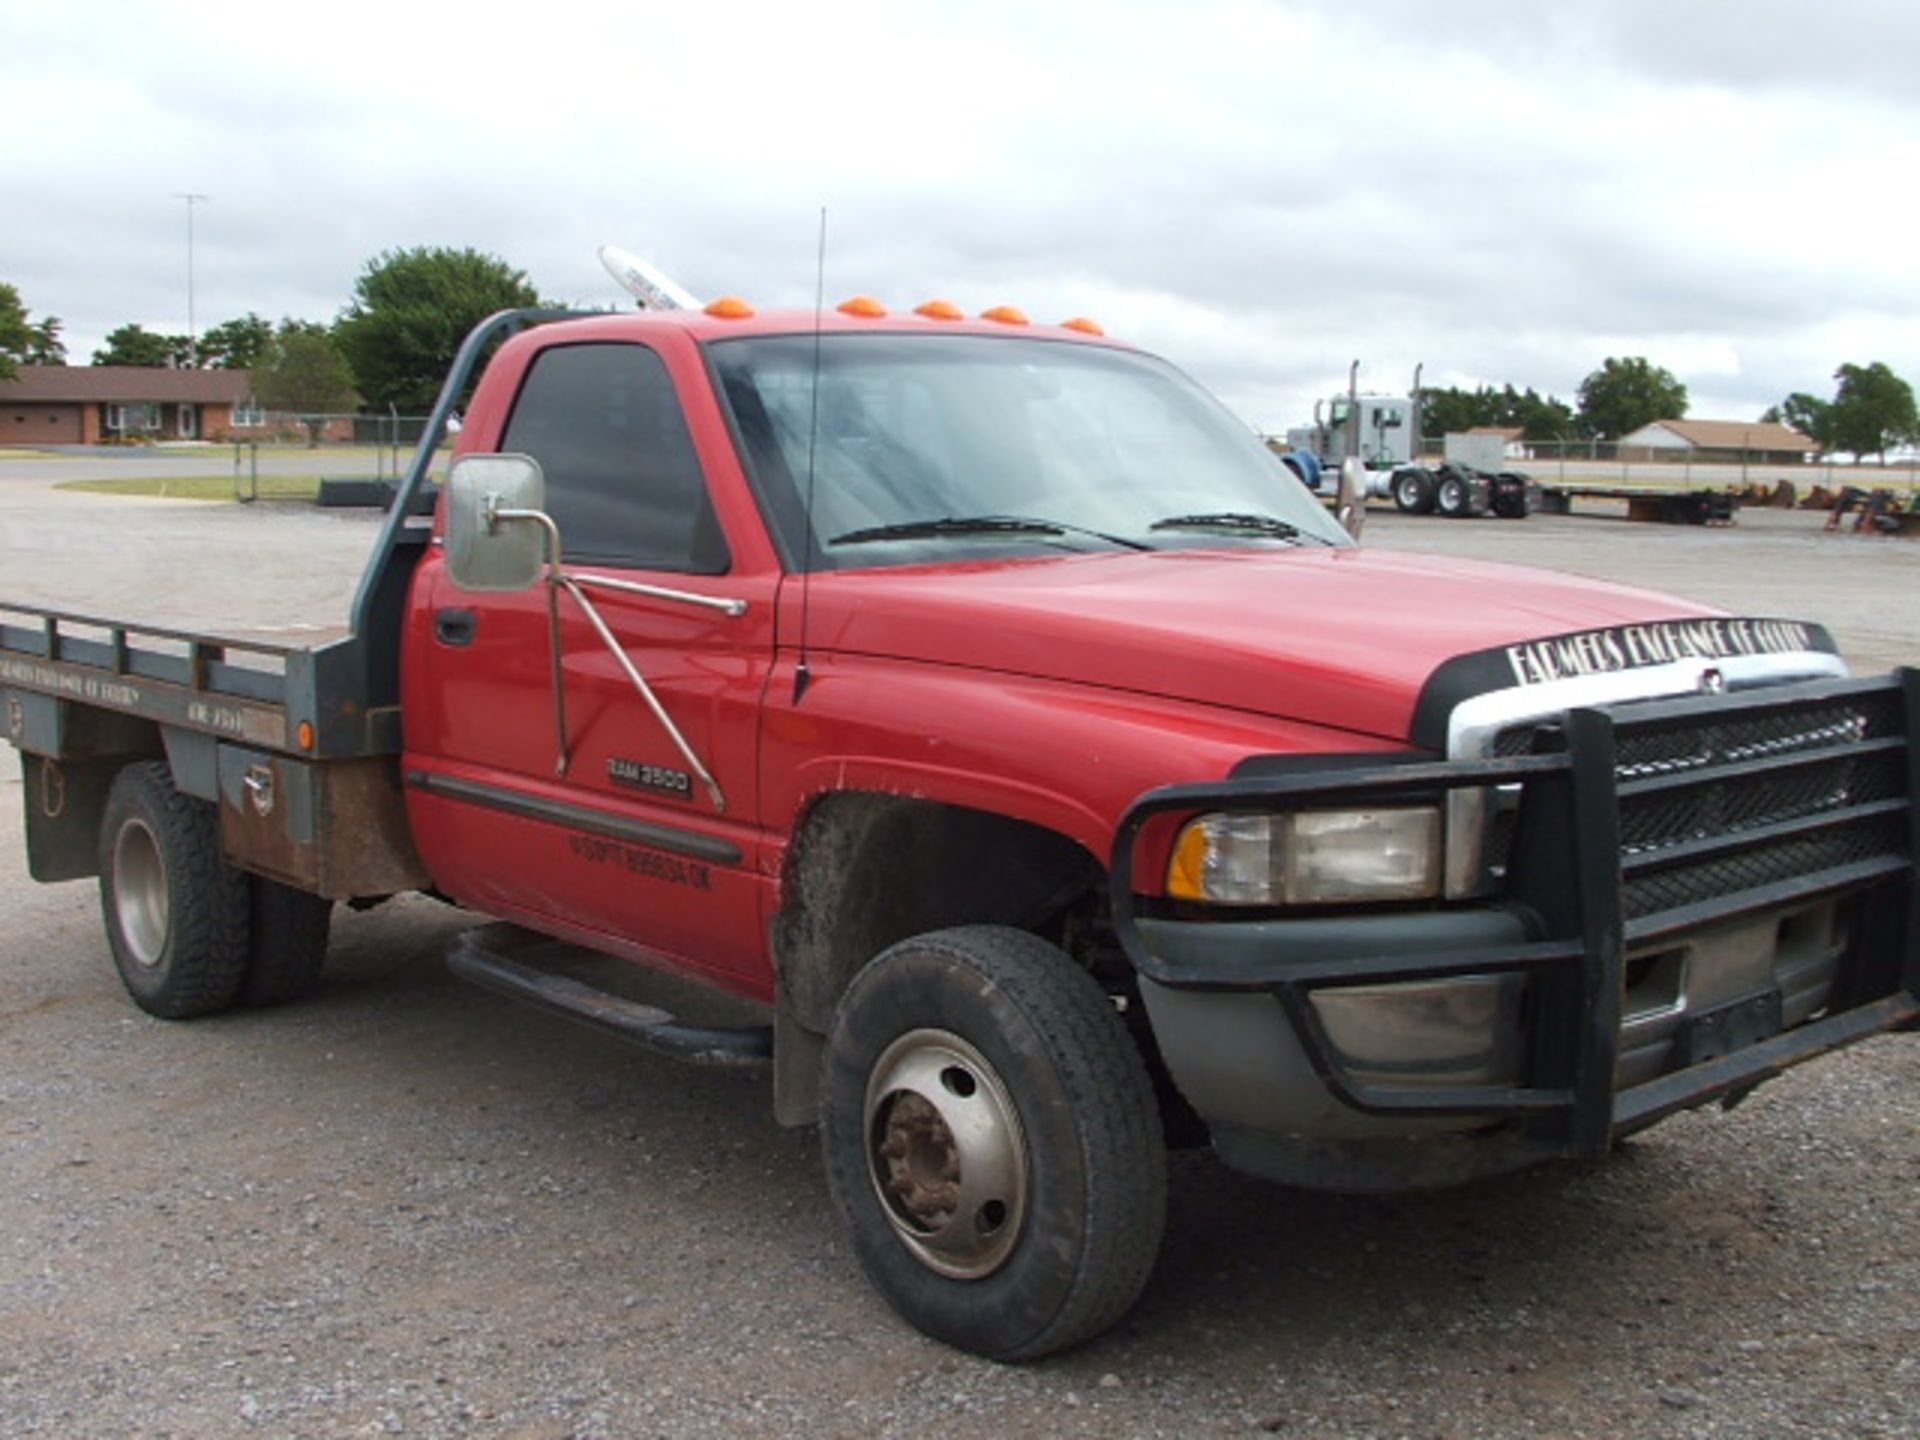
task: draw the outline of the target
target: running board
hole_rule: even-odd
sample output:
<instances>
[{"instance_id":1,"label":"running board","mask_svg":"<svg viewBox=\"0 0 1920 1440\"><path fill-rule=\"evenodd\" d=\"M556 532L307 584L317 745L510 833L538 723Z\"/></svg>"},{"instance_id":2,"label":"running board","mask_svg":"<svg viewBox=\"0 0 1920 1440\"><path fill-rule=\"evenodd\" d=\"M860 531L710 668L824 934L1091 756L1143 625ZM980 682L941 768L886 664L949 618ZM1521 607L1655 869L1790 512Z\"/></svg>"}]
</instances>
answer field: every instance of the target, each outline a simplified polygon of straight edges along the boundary
<instances>
[{"instance_id":1,"label":"running board","mask_svg":"<svg viewBox=\"0 0 1920 1440\"><path fill-rule=\"evenodd\" d=\"M698 1066L721 1068L759 1067L771 1062L772 1027L709 1028L682 1024L669 1012L537 967L543 957L578 957L592 952L503 923L483 926L457 936L448 949L447 964L456 976L482 987L614 1035L661 1055Z\"/></svg>"}]
</instances>

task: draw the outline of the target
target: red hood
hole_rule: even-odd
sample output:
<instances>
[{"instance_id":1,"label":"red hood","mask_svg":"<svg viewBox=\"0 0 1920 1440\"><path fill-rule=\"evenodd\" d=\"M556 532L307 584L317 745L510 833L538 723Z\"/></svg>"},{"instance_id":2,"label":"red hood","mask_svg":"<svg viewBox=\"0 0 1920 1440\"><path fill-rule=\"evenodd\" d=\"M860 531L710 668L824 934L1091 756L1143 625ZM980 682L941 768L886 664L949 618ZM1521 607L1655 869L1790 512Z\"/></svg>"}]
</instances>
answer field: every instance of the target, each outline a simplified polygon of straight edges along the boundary
<instances>
[{"instance_id":1,"label":"red hood","mask_svg":"<svg viewBox=\"0 0 1920 1440\"><path fill-rule=\"evenodd\" d=\"M1406 739L1419 690L1438 665L1460 654L1596 627L1722 613L1661 594L1555 573L1404 552L1251 548L1086 556L819 574L813 580L809 642L818 649L983 668L1225 706L1394 739Z\"/></svg>"}]
</instances>

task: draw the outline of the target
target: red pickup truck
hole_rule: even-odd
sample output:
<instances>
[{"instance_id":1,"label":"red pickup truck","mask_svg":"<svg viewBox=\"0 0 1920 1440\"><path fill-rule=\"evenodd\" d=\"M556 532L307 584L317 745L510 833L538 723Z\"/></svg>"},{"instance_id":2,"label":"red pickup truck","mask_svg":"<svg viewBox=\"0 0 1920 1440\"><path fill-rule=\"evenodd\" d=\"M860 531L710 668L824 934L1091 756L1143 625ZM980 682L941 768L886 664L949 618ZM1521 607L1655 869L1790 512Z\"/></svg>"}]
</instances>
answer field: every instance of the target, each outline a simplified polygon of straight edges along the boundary
<instances>
[{"instance_id":1,"label":"red pickup truck","mask_svg":"<svg viewBox=\"0 0 1920 1440\"><path fill-rule=\"evenodd\" d=\"M1180 373L1079 323L1043 328L1006 309L969 321L946 305L764 316L731 299L695 312L583 318L507 313L469 336L369 562L345 640L294 650L9 602L0 616L0 709L24 765L30 869L42 881L98 875L110 950L136 1003L169 1018L293 998L319 973L331 904L424 889L488 916L450 956L463 976L697 1064L769 1065L779 1118L820 1127L828 1179L868 1277L908 1320L952 1344L1009 1360L1056 1352L1115 1323L1148 1280L1163 1226L1166 1146L1210 1143L1227 1164L1290 1184L1365 1190L1443 1185L1608 1146L1679 1108L1735 1099L1789 1065L1920 1016L1915 786L1920 672L1852 680L1823 629L1545 573L1362 550L1246 430ZM695 1025L582 977L580 957L613 955L687 975L759 1006L758 1025ZM445 489L427 479L436 439L472 387Z\"/></svg>"}]
</instances>

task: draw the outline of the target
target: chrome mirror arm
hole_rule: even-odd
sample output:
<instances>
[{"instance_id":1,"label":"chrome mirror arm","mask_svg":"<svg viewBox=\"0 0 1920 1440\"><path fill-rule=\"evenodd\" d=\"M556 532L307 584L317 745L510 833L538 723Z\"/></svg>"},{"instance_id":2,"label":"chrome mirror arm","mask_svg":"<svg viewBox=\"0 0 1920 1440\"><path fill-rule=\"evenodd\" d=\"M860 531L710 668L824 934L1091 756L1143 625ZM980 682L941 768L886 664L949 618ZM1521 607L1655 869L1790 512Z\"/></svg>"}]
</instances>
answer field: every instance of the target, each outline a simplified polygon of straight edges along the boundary
<instances>
[{"instance_id":1,"label":"chrome mirror arm","mask_svg":"<svg viewBox=\"0 0 1920 1440\"><path fill-rule=\"evenodd\" d=\"M483 512L483 518L491 534L502 521L535 522L544 529L547 573L547 603L550 658L550 686L553 694L556 735L556 775L563 777L569 772L570 760L564 690L563 655L558 603L559 586L565 576L560 566L561 540L556 522L542 509L499 509L497 495L488 495Z\"/></svg>"},{"instance_id":2,"label":"chrome mirror arm","mask_svg":"<svg viewBox=\"0 0 1920 1440\"><path fill-rule=\"evenodd\" d=\"M734 617L745 613L749 604L744 600L708 596L591 574L569 575L561 565L561 536L556 522L544 510L500 508L497 495L487 495L481 516L491 534L505 521L537 522L545 532L551 679L555 710L556 740L556 775L566 776L570 763L564 695L563 657L557 596L563 588L574 599L604 645L708 793L716 811L725 812L726 802L721 788L622 647L582 586L594 585L622 592L715 609Z\"/></svg>"},{"instance_id":3,"label":"chrome mirror arm","mask_svg":"<svg viewBox=\"0 0 1920 1440\"><path fill-rule=\"evenodd\" d=\"M636 582L589 572L571 572L569 578L579 585L599 587L625 593L717 610L730 617L739 617L747 612L750 603L743 599L712 596Z\"/></svg>"},{"instance_id":4,"label":"chrome mirror arm","mask_svg":"<svg viewBox=\"0 0 1920 1440\"><path fill-rule=\"evenodd\" d=\"M608 651L612 655L692 771L705 787L716 811L725 812L726 802L722 790L617 640L594 605L574 577L563 572L558 573L557 585L567 590L580 607Z\"/></svg>"}]
</instances>

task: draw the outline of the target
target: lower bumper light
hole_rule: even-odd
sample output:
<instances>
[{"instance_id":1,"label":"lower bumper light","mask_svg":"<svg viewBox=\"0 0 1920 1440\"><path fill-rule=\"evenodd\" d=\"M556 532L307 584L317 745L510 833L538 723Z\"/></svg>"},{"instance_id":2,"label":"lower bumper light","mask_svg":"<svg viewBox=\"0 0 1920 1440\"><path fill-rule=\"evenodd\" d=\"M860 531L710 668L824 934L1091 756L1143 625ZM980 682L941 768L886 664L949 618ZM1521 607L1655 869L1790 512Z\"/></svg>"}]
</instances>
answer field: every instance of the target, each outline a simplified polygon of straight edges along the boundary
<instances>
[{"instance_id":1,"label":"lower bumper light","mask_svg":"<svg viewBox=\"0 0 1920 1440\"><path fill-rule=\"evenodd\" d=\"M1317 990L1310 999L1342 1068L1354 1082L1388 1088L1476 1087L1519 1083L1525 1058L1522 1007L1526 982L1518 975L1491 975Z\"/></svg>"}]
</instances>

